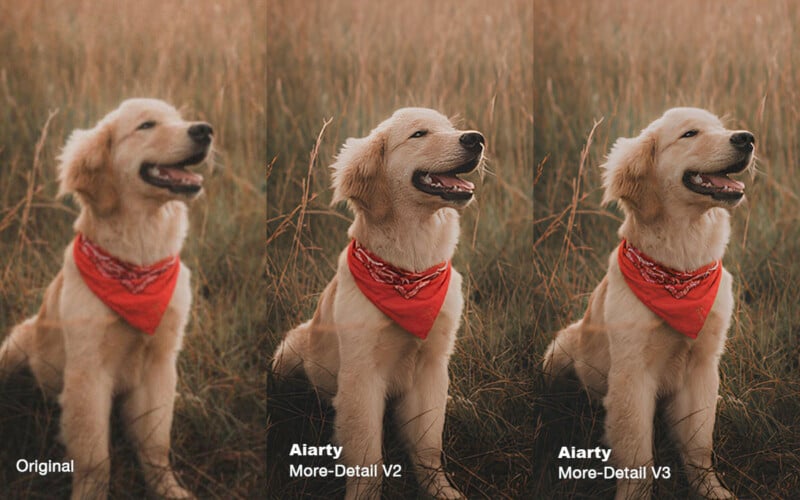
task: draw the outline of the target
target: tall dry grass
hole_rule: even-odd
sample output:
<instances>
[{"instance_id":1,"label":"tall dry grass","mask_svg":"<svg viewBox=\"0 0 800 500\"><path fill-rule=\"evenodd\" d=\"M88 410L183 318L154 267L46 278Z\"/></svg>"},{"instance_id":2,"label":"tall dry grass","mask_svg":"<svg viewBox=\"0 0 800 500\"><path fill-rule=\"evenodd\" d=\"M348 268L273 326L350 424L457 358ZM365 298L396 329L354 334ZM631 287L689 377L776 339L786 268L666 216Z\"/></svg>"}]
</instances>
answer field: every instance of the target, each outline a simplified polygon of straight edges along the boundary
<instances>
[{"instance_id":1,"label":"tall dry grass","mask_svg":"<svg viewBox=\"0 0 800 500\"><path fill-rule=\"evenodd\" d=\"M465 277L466 309L450 369L452 402L447 411L444 449L454 481L471 497L514 497L530 491L531 447L534 430L529 403L533 370L529 306L534 283L530 274L532 152L533 25L531 0L508 0L490 6L478 1L401 2L344 0L303 2L269 1L267 180L267 303L268 347L273 350L286 331L312 315L318 295L334 274L336 257L347 243L346 231L352 217L343 206L330 208L329 166L346 137L363 136L400 106L431 106L454 118L457 126L481 130L488 139L488 174L478 186L477 201L463 214L461 240L453 263ZM302 496L326 498L344 493L344 480L288 478L289 463L331 466L331 461L289 460L291 443L324 444L331 442L332 412L304 386L269 385L267 436L268 459L267 480L273 494L288 498ZM388 498L415 497L419 492L387 415L386 462L406 464L404 478L385 482L384 495Z\"/></svg>"},{"instance_id":2,"label":"tall dry grass","mask_svg":"<svg viewBox=\"0 0 800 500\"><path fill-rule=\"evenodd\" d=\"M800 309L796 293L800 272L796 257L800 235L797 222L800 180L796 173L800 135L800 55L795 34L800 12L793 2L692 2L685 0L658 3L642 1L564 2L536 0L534 4L535 147L534 224L533 270L535 275L533 324L537 352L542 352L553 333L583 313L589 293L604 274L608 253L615 247L621 214L616 207L602 207L599 166L616 137L632 137L669 107L684 105L703 107L725 117L730 128L747 128L756 134L758 159L755 177L746 180L748 201L734 212L732 237L724 263L734 276L736 310L721 368L722 382L715 434L717 466L730 487L744 498L792 498L800 489L800 370ZM540 494L551 498L608 496L613 490L613 481L558 482L556 453L560 445L596 446L602 433L602 410L588 406L580 392L537 396L535 419L540 422L535 449ZM657 462L678 467L678 457L662 425L656 426ZM684 498L688 491L684 475L656 483L657 498ZM590 139L590 130L602 119Z\"/></svg>"},{"instance_id":3,"label":"tall dry grass","mask_svg":"<svg viewBox=\"0 0 800 500\"><path fill-rule=\"evenodd\" d=\"M266 54L266 1L259 1L93 2L85 1L11 2L0 1L2 55L0 61L0 327L6 333L15 323L36 311L45 287L59 269L76 213L74 202L56 200L55 159L70 130L89 127L126 97L156 96L184 109L187 118L207 120L214 126L218 153L213 170L206 170L206 194L191 207L191 232L182 256L193 272L194 308L179 363L179 388L173 432L173 461L185 484L203 498L250 498L265 487L264 331L266 326L263 235L265 196L263 169L266 162L265 58ZM0 496L11 498L51 498L64 496L69 491L70 475L37 476L15 472L17 458L62 460L65 450L56 442L58 405L44 401L29 378L22 377L0 384ZM111 498L143 498L144 492L140 470L121 433L114 432Z\"/></svg>"}]
</instances>

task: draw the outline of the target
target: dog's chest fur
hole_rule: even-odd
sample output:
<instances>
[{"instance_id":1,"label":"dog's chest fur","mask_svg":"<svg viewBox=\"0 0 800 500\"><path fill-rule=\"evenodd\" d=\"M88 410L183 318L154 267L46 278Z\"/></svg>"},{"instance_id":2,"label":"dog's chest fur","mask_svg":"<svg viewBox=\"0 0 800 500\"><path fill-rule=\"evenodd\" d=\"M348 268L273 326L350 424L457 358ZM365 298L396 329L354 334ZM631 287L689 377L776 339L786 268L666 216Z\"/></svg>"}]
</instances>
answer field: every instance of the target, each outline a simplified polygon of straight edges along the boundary
<instances>
[{"instance_id":1,"label":"dog's chest fur","mask_svg":"<svg viewBox=\"0 0 800 500\"><path fill-rule=\"evenodd\" d=\"M690 363L712 363L717 364L722 353L733 311L732 280L730 273L723 269L719 290L713 306L697 339L693 340L673 330L664 323L652 330L644 329L635 329L631 332L624 332L622 337L629 334L647 336L647 342L640 348L639 355L644 356L644 365L654 368L653 373L657 373L658 392L660 396L666 396L680 389L687 381L684 376ZM614 324L614 319L624 318L626 313L632 313L632 306L640 310L634 314L639 317L652 316L651 325L660 321L644 304L639 301L627 287L618 268L613 261L610 272L610 283L621 291L610 296L618 297L615 303L606 303L606 324ZM625 296L624 300L618 299Z\"/></svg>"},{"instance_id":2,"label":"dog's chest fur","mask_svg":"<svg viewBox=\"0 0 800 500\"><path fill-rule=\"evenodd\" d=\"M337 327L341 348L354 349L359 351L358 359L374 360L374 369L388 382L387 393L390 397L404 394L411 386L427 383L416 376L419 370L424 364L437 363L445 367L453 350L463 308L462 276L453 268L445 300L427 339L422 340L410 334L385 316L357 289L349 272L340 268L340 277L344 286L338 287L334 310L334 324L347 325L353 321L349 311L359 310L365 325L383 325L370 331L365 335L351 336L348 328Z\"/></svg>"},{"instance_id":3,"label":"dog's chest fur","mask_svg":"<svg viewBox=\"0 0 800 500\"><path fill-rule=\"evenodd\" d=\"M71 312L64 311L62 320L69 325L79 321L79 316L89 310L93 311L89 323L95 323L86 329L65 328L61 330L65 342L72 345L81 344L87 349L103 354L107 359L103 365L114 382L115 393L122 393L139 385L141 378L151 363L163 363L165 357L175 359L181 347L183 334L191 304L190 271L182 264L173 295L158 327L153 335L147 335L129 325L116 315L98 298L90 291L74 268L74 264L70 263L65 278L69 280L82 280L69 288L73 290L82 289L80 294L83 310Z\"/></svg>"},{"instance_id":4,"label":"dog's chest fur","mask_svg":"<svg viewBox=\"0 0 800 500\"><path fill-rule=\"evenodd\" d=\"M433 327L426 340L422 341L412 336L392 323L391 343L398 343L402 350L398 362L398 370L391 374L389 392L390 396L402 394L412 385L425 384L426 380L421 380L416 376L418 372L418 365L428 363L433 359L444 359L444 361L435 361L446 367L453 350L463 308L463 297L461 291L462 278L458 272L453 270L447 296Z\"/></svg>"}]
</instances>

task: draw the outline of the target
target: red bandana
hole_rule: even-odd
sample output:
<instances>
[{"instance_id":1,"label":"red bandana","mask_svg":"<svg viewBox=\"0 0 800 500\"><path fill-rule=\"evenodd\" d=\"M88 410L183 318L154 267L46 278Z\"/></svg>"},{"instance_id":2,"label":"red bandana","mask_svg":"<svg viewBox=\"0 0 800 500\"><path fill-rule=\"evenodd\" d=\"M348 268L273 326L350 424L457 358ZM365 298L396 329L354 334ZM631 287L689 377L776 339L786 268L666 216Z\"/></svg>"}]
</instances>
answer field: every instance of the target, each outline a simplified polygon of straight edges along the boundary
<instances>
[{"instance_id":1,"label":"red bandana","mask_svg":"<svg viewBox=\"0 0 800 500\"><path fill-rule=\"evenodd\" d=\"M154 334L170 301L176 285L180 267L180 260L178 255L163 260L149 266L140 266L122 261L109 254L86 238L79 232L73 243L73 256L77 267L85 283L100 300L132 326L150 335Z\"/></svg>"},{"instance_id":2,"label":"red bandana","mask_svg":"<svg viewBox=\"0 0 800 500\"><path fill-rule=\"evenodd\" d=\"M348 247L348 266L359 289L378 309L411 334L424 340L428 335L443 304L447 292L451 274L451 261L444 262L429 269L418 273L407 271L393 266L368 251L354 239Z\"/></svg>"},{"instance_id":3,"label":"red bandana","mask_svg":"<svg viewBox=\"0 0 800 500\"><path fill-rule=\"evenodd\" d=\"M721 279L722 271L722 264L719 260L693 271L683 272L662 266L623 239L618 252L618 263L626 282L635 295L653 312L674 329L694 340L702 328L715 300Z\"/></svg>"}]
</instances>

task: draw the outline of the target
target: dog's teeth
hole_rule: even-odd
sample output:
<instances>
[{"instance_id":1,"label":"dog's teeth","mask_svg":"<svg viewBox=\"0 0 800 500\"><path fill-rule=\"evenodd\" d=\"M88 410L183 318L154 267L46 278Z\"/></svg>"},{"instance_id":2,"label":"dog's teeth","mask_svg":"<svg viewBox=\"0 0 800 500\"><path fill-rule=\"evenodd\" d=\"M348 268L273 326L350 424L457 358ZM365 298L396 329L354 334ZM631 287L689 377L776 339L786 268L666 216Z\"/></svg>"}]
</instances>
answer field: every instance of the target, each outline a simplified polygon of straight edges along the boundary
<instances>
[{"instance_id":1,"label":"dog's teeth","mask_svg":"<svg viewBox=\"0 0 800 500\"><path fill-rule=\"evenodd\" d=\"M429 185L433 183L433 181L430 175L429 174L425 174L422 178L422 182Z\"/></svg>"},{"instance_id":2,"label":"dog's teeth","mask_svg":"<svg viewBox=\"0 0 800 500\"><path fill-rule=\"evenodd\" d=\"M148 169L148 174L155 177L158 177L160 172L159 173L159 169L157 167L153 166Z\"/></svg>"},{"instance_id":3,"label":"dog's teeth","mask_svg":"<svg viewBox=\"0 0 800 500\"><path fill-rule=\"evenodd\" d=\"M696 184L701 185L703 184L703 178L698 174L697 174L691 178L692 182Z\"/></svg>"}]
</instances>

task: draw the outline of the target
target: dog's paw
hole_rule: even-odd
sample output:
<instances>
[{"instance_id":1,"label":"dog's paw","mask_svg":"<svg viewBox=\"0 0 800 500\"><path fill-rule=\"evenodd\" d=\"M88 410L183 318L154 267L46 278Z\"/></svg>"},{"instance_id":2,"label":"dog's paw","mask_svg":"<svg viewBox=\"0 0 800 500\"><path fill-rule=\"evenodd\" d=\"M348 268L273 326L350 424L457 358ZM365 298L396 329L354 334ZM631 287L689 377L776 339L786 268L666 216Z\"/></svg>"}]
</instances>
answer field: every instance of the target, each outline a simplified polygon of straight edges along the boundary
<instances>
[{"instance_id":1,"label":"dog's paw","mask_svg":"<svg viewBox=\"0 0 800 500\"><path fill-rule=\"evenodd\" d=\"M733 499L737 498L735 494L726 488L715 471L709 468L696 468L688 467L687 471L690 481L689 481L695 497L714 500Z\"/></svg>"},{"instance_id":2,"label":"dog's paw","mask_svg":"<svg viewBox=\"0 0 800 500\"><path fill-rule=\"evenodd\" d=\"M165 499L174 500L196 500L196 497L190 492L179 486L175 486L168 491L164 494L159 496Z\"/></svg>"},{"instance_id":3,"label":"dog's paw","mask_svg":"<svg viewBox=\"0 0 800 500\"><path fill-rule=\"evenodd\" d=\"M725 487L718 478L717 475L712 473L707 476L696 490L697 494L702 498L712 500L728 500L737 499L736 495Z\"/></svg>"},{"instance_id":4,"label":"dog's paw","mask_svg":"<svg viewBox=\"0 0 800 500\"><path fill-rule=\"evenodd\" d=\"M447 489L439 491L435 498L438 500L466 500L467 497L458 490L452 487L445 488Z\"/></svg>"},{"instance_id":5,"label":"dog's paw","mask_svg":"<svg viewBox=\"0 0 800 500\"><path fill-rule=\"evenodd\" d=\"M439 500L466 500L466 496L453 486L445 473L439 472L432 477L430 479L424 486L429 497Z\"/></svg>"},{"instance_id":6,"label":"dog's paw","mask_svg":"<svg viewBox=\"0 0 800 500\"><path fill-rule=\"evenodd\" d=\"M153 487L153 491L158 498L168 500L195 500L196 498L192 493L180 486L174 476L170 477L165 476L164 480Z\"/></svg>"}]
</instances>

